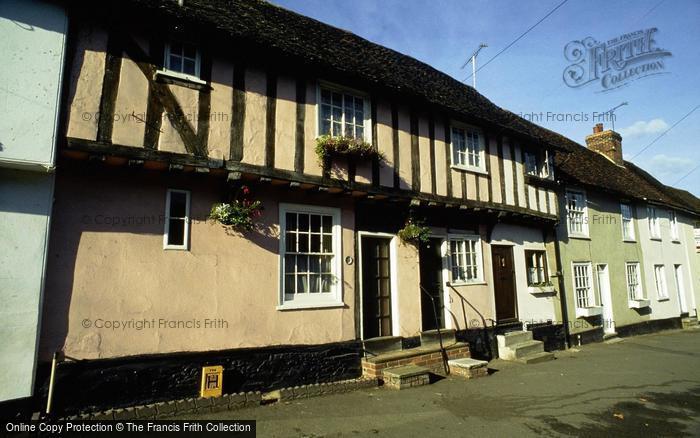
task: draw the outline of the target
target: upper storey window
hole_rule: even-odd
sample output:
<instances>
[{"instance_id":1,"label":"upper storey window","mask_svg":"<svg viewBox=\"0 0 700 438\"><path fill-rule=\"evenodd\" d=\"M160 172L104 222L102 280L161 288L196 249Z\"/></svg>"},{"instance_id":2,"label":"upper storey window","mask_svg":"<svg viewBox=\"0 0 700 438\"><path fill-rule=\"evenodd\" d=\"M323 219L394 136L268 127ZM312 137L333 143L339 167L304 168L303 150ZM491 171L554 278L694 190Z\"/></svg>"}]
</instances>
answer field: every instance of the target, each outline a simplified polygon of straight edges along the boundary
<instances>
[{"instance_id":1,"label":"upper storey window","mask_svg":"<svg viewBox=\"0 0 700 438\"><path fill-rule=\"evenodd\" d=\"M165 45L164 70L169 73L188 78L200 78L200 73L201 57L198 47L193 44L173 41Z\"/></svg>"},{"instance_id":2,"label":"upper storey window","mask_svg":"<svg viewBox=\"0 0 700 438\"><path fill-rule=\"evenodd\" d=\"M566 204L567 224L569 236L574 237L588 237L588 216L586 195L584 192L575 190L566 190Z\"/></svg>"},{"instance_id":3,"label":"upper storey window","mask_svg":"<svg viewBox=\"0 0 700 438\"><path fill-rule=\"evenodd\" d=\"M369 125L368 110L369 102L367 98L355 92L351 92L327 87L321 87L320 96L319 134L323 135L340 136L364 140L366 140L369 132Z\"/></svg>"},{"instance_id":4,"label":"upper storey window","mask_svg":"<svg viewBox=\"0 0 700 438\"><path fill-rule=\"evenodd\" d=\"M471 127L453 126L451 130L452 165L457 168L468 170L472 170L484 173L486 172L485 159L485 143L483 134L480 130Z\"/></svg>"},{"instance_id":5,"label":"upper storey window","mask_svg":"<svg viewBox=\"0 0 700 438\"><path fill-rule=\"evenodd\" d=\"M656 208L652 206L647 206L648 225L649 233L651 239L661 239L661 235L659 217L657 216L657 212Z\"/></svg>"},{"instance_id":6,"label":"upper storey window","mask_svg":"<svg viewBox=\"0 0 700 438\"><path fill-rule=\"evenodd\" d=\"M548 150L542 151L524 151L524 161L526 174L540 178L551 179L553 178L553 168L552 157Z\"/></svg>"}]
</instances>

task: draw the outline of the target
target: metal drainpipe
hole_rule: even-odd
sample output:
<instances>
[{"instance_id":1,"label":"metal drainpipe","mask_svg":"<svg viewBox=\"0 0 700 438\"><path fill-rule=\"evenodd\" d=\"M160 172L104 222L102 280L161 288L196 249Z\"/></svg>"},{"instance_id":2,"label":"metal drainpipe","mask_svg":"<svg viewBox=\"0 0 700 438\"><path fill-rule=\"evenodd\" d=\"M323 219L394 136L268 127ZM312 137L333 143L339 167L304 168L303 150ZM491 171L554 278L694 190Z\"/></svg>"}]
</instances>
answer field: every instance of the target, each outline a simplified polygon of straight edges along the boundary
<instances>
[{"instance_id":1,"label":"metal drainpipe","mask_svg":"<svg viewBox=\"0 0 700 438\"><path fill-rule=\"evenodd\" d=\"M558 279L560 295L561 309L564 329L566 349L571 348L570 339L569 321L567 303L564 284L565 284L561 258L561 252L555 224L553 232L555 251L558 275Z\"/></svg>"}]
</instances>

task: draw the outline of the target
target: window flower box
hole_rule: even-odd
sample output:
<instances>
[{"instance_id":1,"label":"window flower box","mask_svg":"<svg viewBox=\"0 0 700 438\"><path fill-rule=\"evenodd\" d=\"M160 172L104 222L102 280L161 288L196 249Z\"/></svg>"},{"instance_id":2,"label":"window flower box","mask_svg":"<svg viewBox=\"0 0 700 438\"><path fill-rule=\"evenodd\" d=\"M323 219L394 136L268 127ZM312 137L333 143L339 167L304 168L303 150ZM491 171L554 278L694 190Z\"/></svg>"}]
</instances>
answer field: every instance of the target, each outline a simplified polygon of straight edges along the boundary
<instances>
[{"instance_id":1,"label":"window flower box","mask_svg":"<svg viewBox=\"0 0 700 438\"><path fill-rule=\"evenodd\" d=\"M369 143L363 140L349 137L324 135L318 138L315 151L318 157L319 162L324 169L330 168L331 160L335 157L356 161L369 161L376 158L380 160L384 158L382 153L381 153Z\"/></svg>"},{"instance_id":2,"label":"window flower box","mask_svg":"<svg viewBox=\"0 0 700 438\"><path fill-rule=\"evenodd\" d=\"M557 292L554 285L550 283L551 284L537 284L528 286L528 292L532 294L551 294Z\"/></svg>"},{"instance_id":3,"label":"window flower box","mask_svg":"<svg viewBox=\"0 0 700 438\"><path fill-rule=\"evenodd\" d=\"M633 300L628 300L628 306L629 308L638 309L645 308L650 306L650 300L648 299L635 299Z\"/></svg>"},{"instance_id":4,"label":"window flower box","mask_svg":"<svg viewBox=\"0 0 700 438\"><path fill-rule=\"evenodd\" d=\"M583 317L583 318L596 316L601 315L602 315L602 306L591 306L593 307L580 308L576 308L576 317L579 318Z\"/></svg>"}]
</instances>

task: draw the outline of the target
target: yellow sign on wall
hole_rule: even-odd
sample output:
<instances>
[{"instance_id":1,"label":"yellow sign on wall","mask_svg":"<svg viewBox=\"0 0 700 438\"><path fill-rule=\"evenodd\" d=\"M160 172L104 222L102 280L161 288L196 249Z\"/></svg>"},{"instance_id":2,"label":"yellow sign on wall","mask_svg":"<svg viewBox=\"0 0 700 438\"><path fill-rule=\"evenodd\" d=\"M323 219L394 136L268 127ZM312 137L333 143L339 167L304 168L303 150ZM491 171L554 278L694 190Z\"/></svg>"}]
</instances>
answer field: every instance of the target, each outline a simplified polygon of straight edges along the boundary
<instances>
[{"instance_id":1,"label":"yellow sign on wall","mask_svg":"<svg viewBox=\"0 0 700 438\"><path fill-rule=\"evenodd\" d=\"M218 397L222 395L223 371L223 366L208 366L202 368L202 375L200 396L204 398L214 397Z\"/></svg>"}]
</instances>

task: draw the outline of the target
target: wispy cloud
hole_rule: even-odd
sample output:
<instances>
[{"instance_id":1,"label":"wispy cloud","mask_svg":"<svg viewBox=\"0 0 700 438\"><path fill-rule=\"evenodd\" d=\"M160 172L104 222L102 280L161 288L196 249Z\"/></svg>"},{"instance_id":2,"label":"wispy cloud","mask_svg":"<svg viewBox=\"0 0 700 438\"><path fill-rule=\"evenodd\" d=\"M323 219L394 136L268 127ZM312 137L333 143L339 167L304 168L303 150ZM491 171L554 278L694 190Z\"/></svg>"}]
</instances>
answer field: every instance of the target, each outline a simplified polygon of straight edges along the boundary
<instances>
[{"instance_id":1,"label":"wispy cloud","mask_svg":"<svg viewBox=\"0 0 700 438\"><path fill-rule=\"evenodd\" d=\"M653 134L658 134L668 129L669 126L663 119L658 118L647 121L638 121L627 127L620 130L620 134L625 138L636 137Z\"/></svg>"},{"instance_id":2,"label":"wispy cloud","mask_svg":"<svg viewBox=\"0 0 700 438\"><path fill-rule=\"evenodd\" d=\"M665 154L658 154L651 159L649 164L651 172L663 175L678 175L684 173L696 164L694 160L689 158L669 156Z\"/></svg>"}]
</instances>

